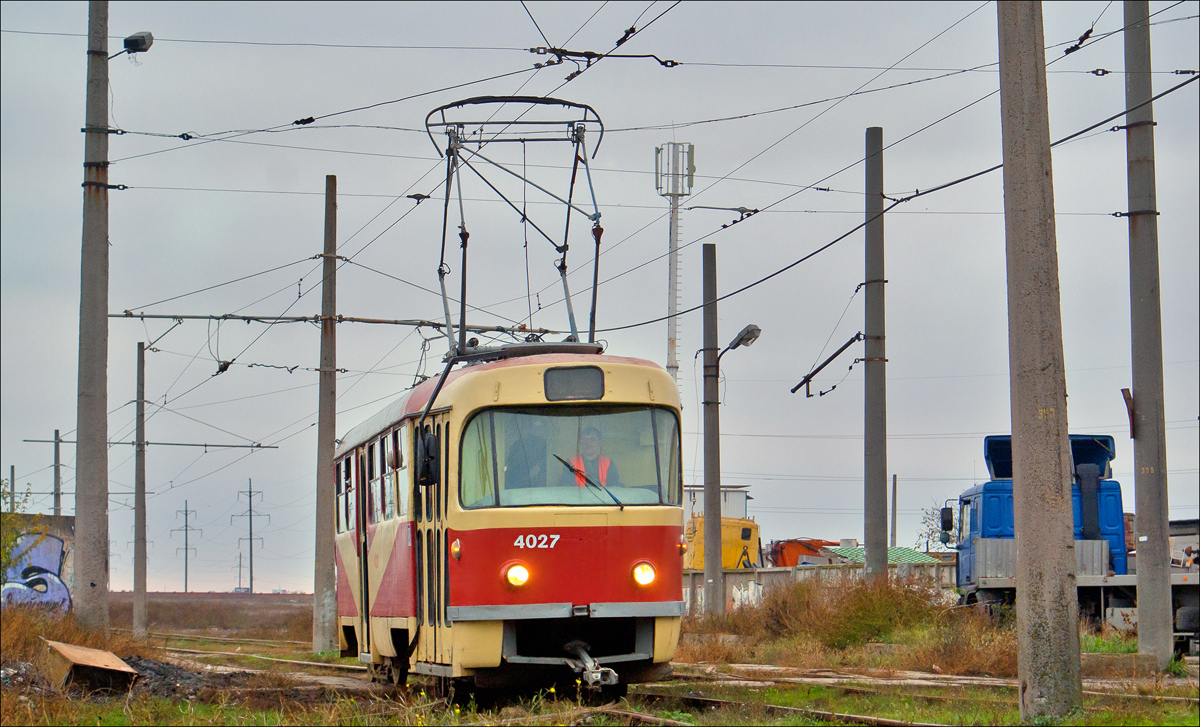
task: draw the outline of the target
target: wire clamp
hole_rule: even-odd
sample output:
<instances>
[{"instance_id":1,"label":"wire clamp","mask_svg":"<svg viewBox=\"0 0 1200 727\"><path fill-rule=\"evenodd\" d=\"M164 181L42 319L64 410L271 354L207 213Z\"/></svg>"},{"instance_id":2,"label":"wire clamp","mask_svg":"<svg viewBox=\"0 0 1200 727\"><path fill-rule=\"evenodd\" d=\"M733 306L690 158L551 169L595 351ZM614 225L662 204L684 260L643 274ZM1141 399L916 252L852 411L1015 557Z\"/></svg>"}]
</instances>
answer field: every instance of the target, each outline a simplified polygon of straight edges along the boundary
<instances>
[{"instance_id":1,"label":"wire clamp","mask_svg":"<svg viewBox=\"0 0 1200 727\"><path fill-rule=\"evenodd\" d=\"M856 286L855 293L856 293L860 290L867 285L877 283L881 283L885 284L889 282L887 279L870 279L872 280L867 280L861 283Z\"/></svg>"},{"instance_id":2,"label":"wire clamp","mask_svg":"<svg viewBox=\"0 0 1200 727\"><path fill-rule=\"evenodd\" d=\"M117 185L107 184L102 182L92 181L83 181L81 185L83 187L96 187L105 189L123 191L129 188L123 184Z\"/></svg>"},{"instance_id":3,"label":"wire clamp","mask_svg":"<svg viewBox=\"0 0 1200 727\"><path fill-rule=\"evenodd\" d=\"M1136 121L1126 125L1115 126L1112 130L1126 130L1143 126L1158 126L1157 122L1150 120L1144 120L1140 121Z\"/></svg>"},{"instance_id":4,"label":"wire clamp","mask_svg":"<svg viewBox=\"0 0 1200 727\"><path fill-rule=\"evenodd\" d=\"M1143 210L1139 211L1122 212L1118 211L1110 214L1116 218L1127 217L1131 217L1141 215L1153 215L1157 216L1161 214L1155 210Z\"/></svg>"}]
</instances>

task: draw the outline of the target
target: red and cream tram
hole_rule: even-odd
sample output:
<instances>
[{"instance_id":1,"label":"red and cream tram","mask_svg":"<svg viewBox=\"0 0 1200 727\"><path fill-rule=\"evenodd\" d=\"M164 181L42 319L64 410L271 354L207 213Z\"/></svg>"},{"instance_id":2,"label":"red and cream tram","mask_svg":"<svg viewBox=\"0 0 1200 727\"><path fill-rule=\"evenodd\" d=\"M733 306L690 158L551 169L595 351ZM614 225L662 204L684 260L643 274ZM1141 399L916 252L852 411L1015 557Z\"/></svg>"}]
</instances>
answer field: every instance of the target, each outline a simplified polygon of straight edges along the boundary
<instances>
[{"instance_id":1,"label":"red and cream tram","mask_svg":"<svg viewBox=\"0 0 1200 727\"><path fill-rule=\"evenodd\" d=\"M378 676L400 684L412 673L468 680L483 688L578 680L589 685L610 685L657 679L666 674L678 641L681 617L683 530L679 400L676 384L660 366L645 360L604 355L590 344L515 344L494 356L420 385L345 435L337 450L337 597L340 646L344 655L357 655Z\"/></svg>"}]
</instances>

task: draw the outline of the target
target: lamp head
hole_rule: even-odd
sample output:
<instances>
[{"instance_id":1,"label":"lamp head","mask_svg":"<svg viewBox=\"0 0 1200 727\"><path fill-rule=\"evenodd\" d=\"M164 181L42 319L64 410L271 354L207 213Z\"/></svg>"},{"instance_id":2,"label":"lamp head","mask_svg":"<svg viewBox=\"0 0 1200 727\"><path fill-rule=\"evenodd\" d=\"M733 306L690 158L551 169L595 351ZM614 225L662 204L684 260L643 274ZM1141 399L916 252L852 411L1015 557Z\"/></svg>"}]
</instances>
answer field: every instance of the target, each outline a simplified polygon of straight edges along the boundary
<instances>
[{"instance_id":1,"label":"lamp head","mask_svg":"<svg viewBox=\"0 0 1200 727\"><path fill-rule=\"evenodd\" d=\"M131 35L124 39L124 51L131 54L147 51L151 46L153 42L153 35L149 32L143 31Z\"/></svg>"},{"instance_id":2,"label":"lamp head","mask_svg":"<svg viewBox=\"0 0 1200 727\"><path fill-rule=\"evenodd\" d=\"M739 332L737 336L727 348L731 350L744 346L750 346L758 339L761 333L760 327L754 324L749 324Z\"/></svg>"}]
</instances>

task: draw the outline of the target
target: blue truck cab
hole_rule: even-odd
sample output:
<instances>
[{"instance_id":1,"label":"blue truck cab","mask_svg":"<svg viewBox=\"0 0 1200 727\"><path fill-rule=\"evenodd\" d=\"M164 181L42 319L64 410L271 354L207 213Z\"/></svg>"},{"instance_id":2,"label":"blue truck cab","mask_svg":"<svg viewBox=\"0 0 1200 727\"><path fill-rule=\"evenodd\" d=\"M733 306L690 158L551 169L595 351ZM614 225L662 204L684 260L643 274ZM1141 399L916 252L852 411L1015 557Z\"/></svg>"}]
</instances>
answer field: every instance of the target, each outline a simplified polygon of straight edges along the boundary
<instances>
[{"instance_id":1,"label":"blue truck cab","mask_svg":"<svg viewBox=\"0 0 1200 727\"><path fill-rule=\"evenodd\" d=\"M1112 479L1111 463L1115 450L1113 437L1101 435L1069 435L1073 463L1072 504L1075 540L1107 540L1109 560L1107 571L1115 575L1126 575L1128 570L1123 509L1120 484ZM957 546L957 585L963 594L978 588L980 574L972 572L977 568L976 552L978 539L1014 539L1014 528L1012 443L1010 434L985 437L984 452L990 477L989 481L972 487L960 495Z\"/></svg>"}]
</instances>

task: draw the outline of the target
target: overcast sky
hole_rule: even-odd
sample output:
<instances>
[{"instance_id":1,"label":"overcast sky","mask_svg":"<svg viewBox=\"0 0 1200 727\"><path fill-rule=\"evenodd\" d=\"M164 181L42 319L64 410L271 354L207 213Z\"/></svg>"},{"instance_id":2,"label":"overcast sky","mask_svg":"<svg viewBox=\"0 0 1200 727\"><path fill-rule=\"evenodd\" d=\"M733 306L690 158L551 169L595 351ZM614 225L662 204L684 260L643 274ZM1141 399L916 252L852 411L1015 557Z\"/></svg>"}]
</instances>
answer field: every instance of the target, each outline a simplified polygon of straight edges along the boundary
<instances>
[{"instance_id":1,"label":"overcast sky","mask_svg":"<svg viewBox=\"0 0 1200 727\"><path fill-rule=\"evenodd\" d=\"M748 207L765 211L723 230L738 214L701 208L683 213L681 308L700 304L701 240L718 245L720 293L728 293L792 263L862 222L864 128L884 127L886 193L901 197L987 168L1001 161L995 4L991 3L655 3L637 2L419 3L111 3L110 54L134 31L151 31L157 39L149 53L110 61L110 125L128 133L110 137L111 208L110 310L165 315L317 315L326 174L339 178L339 251L355 261L339 271L339 314L380 318L441 318L436 286L442 207L436 199L417 207L407 194L440 194L438 153L424 132L425 114L441 104L479 95L551 95L593 106L608 129L591 167L605 231L597 325L610 329L663 316L667 306L667 201L654 190L654 148L670 140L695 143L697 178L685 206ZM264 451L150 447L148 457L150 590L182 589L182 509L194 509L190 587L223 591L235 586L249 480L258 496L256 589L311 589L319 330L312 325L112 320L109 343L110 440L133 438L136 342L158 340L146 361L149 441L279 445ZM21 440L75 436L87 3L5 2L0 8L2 35L2 347L2 466L38 493L51 489L53 447ZM1002 174L997 172L897 207L886 218L889 471L899 476L899 544L914 545L921 511L986 478L981 438L1010 431ZM858 343L818 377L812 399L788 390L862 326L863 237L859 231L805 263L720 303L720 338L729 340L748 322L762 326L759 342L722 358L722 481L749 486L764 539L862 537L862 365L846 369L863 351ZM1110 215L1127 209L1125 142L1114 121L1053 153L1070 430L1116 437L1115 474L1133 511L1133 454L1121 388L1131 386L1127 222ZM1197 83L1154 103L1170 517L1197 517L1200 348ZM567 325L551 247L521 220L477 178L464 176L464 213L471 236L470 322ZM1045 4L1051 138L1057 140L1124 110L1122 4L1100 1ZM437 366L446 346L427 330L346 324L339 327L339 437ZM1159 93L1189 78L1171 72L1199 68L1197 2L1151 2L1154 91ZM701 316L681 316L679 348L686 484L701 484L699 365ZM566 190L571 156L564 144L497 146L495 153L550 190ZM640 30L620 51L661 58L605 58L564 86L574 63L533 70L537 45L606 53L632 25ZM114 493L111 511L112 587L132 588L132 496ZM666 362L665 322L601 334L612 353ZM570 257L576 312L587 319L591 237L576 223ZM560 232L564 212L533 189L505 181L503 191L528 200L530 219ZM109 452L111 492L131 493L133 447L115 444ZM63 445L65 491L74 492L74 447ZM1073 55L1063 51L1094 24L1089 42Z\"/></svg>"}]
</instances>

